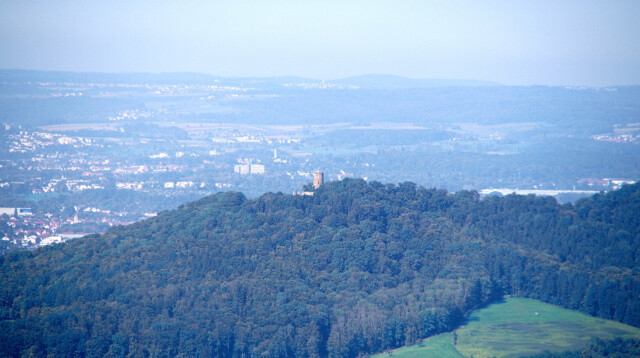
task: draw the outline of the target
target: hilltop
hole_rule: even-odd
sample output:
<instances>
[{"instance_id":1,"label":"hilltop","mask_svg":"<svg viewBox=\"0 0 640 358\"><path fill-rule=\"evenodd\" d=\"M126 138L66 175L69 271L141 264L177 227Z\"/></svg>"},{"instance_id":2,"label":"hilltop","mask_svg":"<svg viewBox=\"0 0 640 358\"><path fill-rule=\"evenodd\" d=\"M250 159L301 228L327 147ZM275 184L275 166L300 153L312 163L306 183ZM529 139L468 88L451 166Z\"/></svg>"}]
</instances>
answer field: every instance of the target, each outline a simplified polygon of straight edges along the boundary
<instances>
[{"instance_id":1,"label":"hilltop","mask_svg":"<svg viewBox=\"0 0 640 358\"><path fill-rule=\"evenodd\" d=\"M640 327L640 275L638 271L640 236L640 183L564 206L551 198L513 195L480 199L476 192L426 189L407 182L396 185L348 179L320 186L312 197L269 193L251 201L238 192L221 193L198 200L139 223L110 229L103 235L95 235L30 252L15 252L0 258L0 351L9 356L124 356L272 356L277 357L356 356L414 343L420 339L458 327L466 313L509 294L539 300Z\"/></svg>"}]
</instances>

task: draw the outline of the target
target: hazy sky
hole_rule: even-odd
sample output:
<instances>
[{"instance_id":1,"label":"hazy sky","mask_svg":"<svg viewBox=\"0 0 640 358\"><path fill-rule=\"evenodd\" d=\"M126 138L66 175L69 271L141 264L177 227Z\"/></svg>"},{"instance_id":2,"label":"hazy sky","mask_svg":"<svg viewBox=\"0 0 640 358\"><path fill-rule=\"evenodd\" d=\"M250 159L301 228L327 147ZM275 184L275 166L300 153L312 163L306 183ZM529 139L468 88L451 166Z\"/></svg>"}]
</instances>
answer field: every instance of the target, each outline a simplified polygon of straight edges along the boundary
<instances>
[{"instance_id":1,"label":"hazy sky","mask_svg":"<svg viewBox=\"0 0 640 358\"><path fill-rule=\"evenodd\" d=\"M197 72L226 76L263 76L292 75L328 79L364 74L393 74L416 78L444 78L490 80L505 84L590 85L640 84L640 0L600 0L463 1L292 0L226 0L222 1L158 0L151 1L131 0L55 0L45 1L23 0L0 0L0 68L105 72Z\"/></svg>"}]
</instances>

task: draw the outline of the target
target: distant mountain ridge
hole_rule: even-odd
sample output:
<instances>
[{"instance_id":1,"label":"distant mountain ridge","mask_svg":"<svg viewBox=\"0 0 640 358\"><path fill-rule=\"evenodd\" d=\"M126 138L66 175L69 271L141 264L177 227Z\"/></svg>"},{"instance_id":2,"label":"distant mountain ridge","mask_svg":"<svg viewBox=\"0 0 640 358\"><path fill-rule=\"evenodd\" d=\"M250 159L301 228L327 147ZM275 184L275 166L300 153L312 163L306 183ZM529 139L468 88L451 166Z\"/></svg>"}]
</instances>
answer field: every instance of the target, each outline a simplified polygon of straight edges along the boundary
<instances>
[{"instance_id":1,"label":"distant mountain ridge","mask_svg":"<svg viewBox=\"0 0 640 358\"><path fill-rule=\"evenodd\" d=\"M476 192L462 191L454 194L441 190L422 188L408 182L396 185L347 179L322 185L313 196L297 196L269 193L250 201L241 193L230 192L213 195L127 227L114 227L104 235L96 235L31 252L19 252L0 257L0 352L7 356L184 356L355 357L409 344L422 338L457 327L468 311L508 294L541 300L640 327L640 273L640 183L580 201L575 205L560 205L553 198L511 195L480 200Z\"/></svg>"},{"instance_id":2,"label":"distant mountain ridge","mask_svg":"<svg viewBox=\"0 0 640 358\"><path fill-rule=\"evenodd\" d=\"M98 82L117 82L134 84L142 84L146 83L153 84L159 83L178 84L213 84L221 82L252 86L280 86L295 83L323 83L323 79L316 79L293 76L251 77L229 77L189 72L167 73L106 73L84 72L53 71L20 70L0 69L0 81L24 81L77 82L93 81ZM368 89L430 88L439 87L461 87L498 86L495 82L485 81L450 79L415 79L392 75L380 75L368 74L338 79L326 80L326 83L355 86Z\"/></svg>"},{"instance_id":3,"label":"distant mountain ridge","mask_svg":"<svg viewBox=\"0 0 640 358\"><path fill-rule=\"evenodd\" d=\"M472 87L495 86L500 86L497 82L475 80L453 79L416 79L391 75L381 75L369 74L333 80L328 82L346 85L354 85L361 88L374 89L428 88L447 87Z\"/></svg>"}]
</instances>

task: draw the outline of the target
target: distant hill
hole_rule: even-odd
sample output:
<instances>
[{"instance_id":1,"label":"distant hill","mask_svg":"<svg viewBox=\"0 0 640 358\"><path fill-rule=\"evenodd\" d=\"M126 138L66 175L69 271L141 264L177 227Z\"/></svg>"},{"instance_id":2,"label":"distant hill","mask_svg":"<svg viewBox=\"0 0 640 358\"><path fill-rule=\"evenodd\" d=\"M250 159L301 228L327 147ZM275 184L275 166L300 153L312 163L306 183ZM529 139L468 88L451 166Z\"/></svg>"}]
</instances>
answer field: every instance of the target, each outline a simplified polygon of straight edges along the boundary
<instances>
[{"instance_id":1,"label":"distant hill","mask_svg":"<svg viewBox=\"0 0 640 358\"><path fill-rule=\"evenodd\" d=\"M154 122L189 122L196 121L269 125L313 125L335 123L368 124L374 122L411 123L431 128L469 123L497 125L527 122L542 124L535 132L544 140L588 137L612 132L619 125L633 125L640 114L640 86L600 89L533 86L504 86L482 81L413 79L386 75L367 75L326 81L289 76L265 78L233 78L190 73L155 74L151 73L116 74L100 73L45 72L20 70L0 70L0 105L3 123L28 127L73 123L103 123L125 111L148 112ZM575 145L568 142L567 146L574 150Z\"/></svg>"},{"instance_id":2,"label":"distant hill","mask_svg":"<svg viewBox=\"0 0 640 358\"><path fill-rule=\"evenodd\" d=\"M344 78L330 81L328 82L346 85L352 85L368 89L398 89L421 88L452 87L471 87L494 86L498 86L498 83L487 81L452 79L415 79L398 76L388 75L381 75L371 74Z\"/></svg>"},{"instance_id":3,"label":"distant hill","mask_svg":"<svg viewBox=\"0 0 640 358\"><path fill-rule=\"evenodd\" d=\"M280 87L286 84L307 83L322 83L322 79L313 79L294 76L252 77L228 77L189 72L167 73L102 73L58 71L44 71L9 69L0 69L0 82L27 82L31 81L46 82L109 83L144 84L214 84L219 83L237 85L247 84L246 85L260 88L273 86ZM391 75L363 75L327 81L329 83L358 86L363 88L374 89L423 88L460 86L461 87L498 85L497 83L485 81L447 79L414 79Z\"/></svg>"},{"instance_id":4,"label":"distant hill","mask_svg":"<svg viewBox=\"0 0 640 358\"><path fill-rule=\"evenodd\" d=\"M197 73L184 72L180 73L103 73L81 72L53 71L15 70L0 70L0 82L14 83L35 82L46 82L63 83L67 82L111 84L115 83L128 84L157 84L176 85L180 84L203 85L217 85L236 86L241 87L244 83L248 87L275 87L279 88L286 83L310 81L306 79L292 76L286 77L267 77L263 78L253 77L226 77Z\"/></svg>"},{"instance_id":5,"label":"distant hill","mask_svg":"<svg viewBox=\"0 0 640 358\"><path fill-rule=\"evenodd\" d=\"M481 200L476 192L462 191L454 194L441 190L420 188L410 182L394 185L350 179L323 185L311 197L269 193L251 201L235 191L213 195L139 223L32 252L11 253L0 258L0 352L5 356L184 356L355 357L413 343L426 337L458 327L468 311L499 299L505 294L536 299L640 327L640 272L640 184L579 201L576 205L560 205L553 198L511 195Z\"/></svg>"}]
</instances>

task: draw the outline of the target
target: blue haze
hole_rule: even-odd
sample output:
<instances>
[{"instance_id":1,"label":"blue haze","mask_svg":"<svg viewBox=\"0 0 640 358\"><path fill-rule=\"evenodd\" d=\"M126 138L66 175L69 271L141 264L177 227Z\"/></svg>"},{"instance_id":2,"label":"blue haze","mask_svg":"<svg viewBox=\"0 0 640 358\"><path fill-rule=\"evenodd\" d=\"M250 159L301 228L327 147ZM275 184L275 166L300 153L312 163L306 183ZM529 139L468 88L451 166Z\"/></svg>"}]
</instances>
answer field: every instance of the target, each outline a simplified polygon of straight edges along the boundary
<instances>
[{"instance_id":1,"label":"blue haze","mask_svg":"<svg viewBox=\"0 0 640 358\"><path fill-rule=\"evenodd\" d=\"M332 79L371 73L398 75L413 78L443 78L493 81L510 85L581 85L598 86L640 84L640 2L628 0L604 1L583 0L553 1L363 1L310 1L306 0L240 1L167 0L151 1L71 1L8 0L0 2L0 68L97 72L197 72L225 76L274 76L291 75L322 79Z\"/></svg>"}]
</instances>

